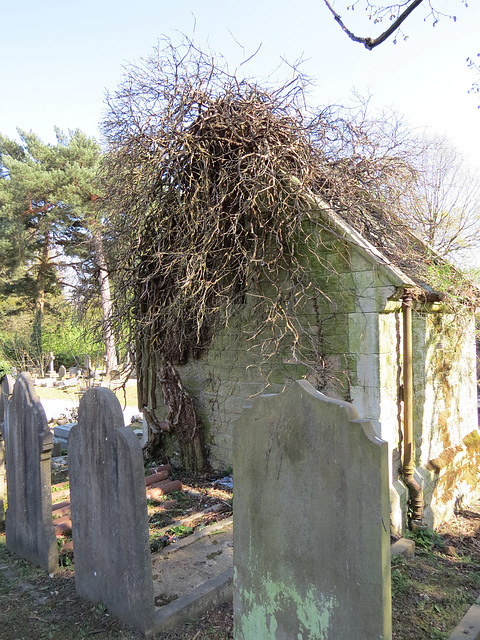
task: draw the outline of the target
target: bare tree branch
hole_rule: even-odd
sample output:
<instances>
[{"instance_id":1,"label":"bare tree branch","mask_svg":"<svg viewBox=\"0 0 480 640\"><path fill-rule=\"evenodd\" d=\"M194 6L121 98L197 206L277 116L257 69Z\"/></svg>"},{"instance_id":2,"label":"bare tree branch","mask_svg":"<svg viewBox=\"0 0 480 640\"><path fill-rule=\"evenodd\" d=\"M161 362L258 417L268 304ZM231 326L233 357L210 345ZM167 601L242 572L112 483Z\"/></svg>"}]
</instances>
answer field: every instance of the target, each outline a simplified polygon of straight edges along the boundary
<instances>
[{"instance_id":1,"label":"bare tree branch","mask_svg":"<svg viewBox=\"0 0 480 640\"><path fill-rule=\"evenodd\" d=\"M361 37L357 36L347 28L341 17L334 9L328 0L324 0L326 5L333 15L336 21L351 40L361 43L369 50L371 50L381 44L400 28L403 23L408 17L424 0L414 0L407 7L392 23L388 29L384 31L381 35L375 38L367 37Z\"/></svg>"}]
</instances>

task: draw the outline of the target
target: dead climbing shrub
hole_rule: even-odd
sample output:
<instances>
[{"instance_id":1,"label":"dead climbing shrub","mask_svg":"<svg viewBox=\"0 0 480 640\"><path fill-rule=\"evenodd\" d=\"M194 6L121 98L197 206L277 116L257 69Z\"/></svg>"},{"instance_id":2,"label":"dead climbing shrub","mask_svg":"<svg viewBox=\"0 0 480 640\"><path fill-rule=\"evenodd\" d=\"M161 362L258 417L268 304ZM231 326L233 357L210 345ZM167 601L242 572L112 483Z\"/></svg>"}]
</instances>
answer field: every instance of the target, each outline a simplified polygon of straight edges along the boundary
<instances>
[{"instance_id":1,"label":"dead climbing shrub","mask_svg":"<svg viewBox=\"0 0 480 640\"><path fill-rule=\"evenodd\" d=\"M405 259L411 259L412 238L388 207L398 193L399 175L406 181L412 178L407 157L408 149L398 138L398 122L371 123L363 114L347 114L339 108L309 109L306 103L307 80L294 68L292 78L281 87L267 87L229 73L215 58L186 41L180 47L168 42L140 65L129 68L115 94L109 98L109 110L102 126L110 147L105 166L108 211L115 256L117 323L136 335L138 368L144 368L145 385L154 384L145 369L157 359L168 367L199 356L217 329L227 323L237 303L248 297L256 323L247 339L262 361L267 361L286 345L292 358L328 378L320 329L314 330L301 316L301 309L335 307L323 285L311 277L312 269L326 270L321 251L323 222L312 198L318 196L367 237L372 235L388 252L398 251L398 239L391 241L393 231L402 238ZM147 419L155 427L151 413ZM198 428L191 422L192 434Z\"/></svg>"}]
</instances>

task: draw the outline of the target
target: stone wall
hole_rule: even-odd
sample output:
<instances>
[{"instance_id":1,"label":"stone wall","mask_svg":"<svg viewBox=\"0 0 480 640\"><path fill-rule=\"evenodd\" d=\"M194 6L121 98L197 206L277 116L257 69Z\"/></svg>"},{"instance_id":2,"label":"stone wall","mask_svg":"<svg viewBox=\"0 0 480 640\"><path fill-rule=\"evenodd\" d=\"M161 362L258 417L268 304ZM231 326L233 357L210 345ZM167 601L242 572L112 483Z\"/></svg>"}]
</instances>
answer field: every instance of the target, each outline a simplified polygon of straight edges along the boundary
<instances>
[{"instance_id":1,"label":"stone wall","mask_svg":"<svg viewBox=\"0 0 480 640\"><path fill-rule=\"evenodd\" d=\"M203 358L179 369L186 387L194 397L204 422L208 425L211 444L211 458L215 467L231 466L232 426L245 404L261 392L277 393L296 379L305 378L330 397L352 402L360 415L371 421L378 435L390 442L392 451L398 429L398 367L396 363L398 346L398 302L388 300L396 296L396 287L381 276L375 266L358 256L353 254L351 262L359 271L353 273L353 285L350 273L345 272L336 284L337 289L343 286L343 295L334 312L327 308L316 318L312 315L309 320L315 331L320 323L322 335L321 350L326 356L326 370L318 375L284 358L269 362L262 369L241 333L247 322L244 312L234 319L231 326L221 333Z\"/></svg>"},{"instance_id":2,"label":"stone wall","mask_svg":"<svg viewBox=\"0 0 480 640\"><path fill-rule=\"evenodd\" d=\"M297 311L298 315L318 342L318 351L325 359L321 366L307 368L291 358L288 339L282 340L277 355L264 363L248 338L256 325L255 300L247 296L244 304L238 306L227 327L216 334L213 343L199 359L177 368L185 387L194 399L195 407L205 427L210 450L210 461L215 468L224 469L232 466L233 423L240 415L244 406L261 393L277 393L297 379L304 378L331 397L353 402L360 415L371 420L378 434L383 437L382 419L394 417L396 423L396 401L392 401L391 388L397 384L395 377L380 386L381 359L389 359L392 344L391 335L380 334L379 321L388 324L390 333L395 331L395 316L379 320L378 312L389 308L389 298L396 295L398 281L392 282L373 261L352 248L347 249L343 243L331 238L322 242L316 266L312 273L332 302L317 299ZM153 384L157 418L163 420L166 414L159 385ZM387 433L395 431L394 427L388 426Z\"/></svg>"},{"instance_id":3,"label":"stone wall","mask_svg":"<svg viewBox=\"0 0 480 640\"><path fill-rule=\"evenodd\" d=\"M414 328L414 340L419 346L418 353L424 353L423 363L420 358L414 359L415 427L415 438L418 472L423 483L426 502L426 518L430 524L437 525L452 514L453 509L471 500L480 484L480 437L478 431L476 368L476 356L473 319L456 318L434 311L418 314Z\"/></svg>"},{"instance_id":4,"label":"stone wall","mask_svg":"<svg viewBox=\"0 0 480 640\"><path fill-rule=\"evenodd\" d=\"M416 476L424 491L425 521L434 528L453 513L454 508L474 498L480 483L479 465L480 439L478 428L474 325L473 318L456 318L446 313L441 306L416 304L413 315L413 418ZM397 351L397 358L386 361L382 373L382 380L398 378L397 390L390 399L397 404L397 418L392 414L390 434L382 429L382 436L389 441L392 452L392 520L394 531L400 532L405 523L408 497L406 488L401 478L403 425L403 404L401 395L403 356L401 348L403 333L401 312L397 310L397 341L400 347Z\"/></svg>"}]
</instances>

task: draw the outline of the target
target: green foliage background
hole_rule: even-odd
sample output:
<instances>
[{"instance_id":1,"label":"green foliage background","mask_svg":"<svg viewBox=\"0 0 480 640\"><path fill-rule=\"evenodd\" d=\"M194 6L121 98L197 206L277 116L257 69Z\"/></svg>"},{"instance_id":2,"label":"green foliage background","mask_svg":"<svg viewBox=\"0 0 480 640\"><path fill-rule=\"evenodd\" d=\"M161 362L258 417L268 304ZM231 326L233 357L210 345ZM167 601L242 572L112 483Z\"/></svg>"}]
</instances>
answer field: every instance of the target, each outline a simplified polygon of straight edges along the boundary
<instances>
[{"instance_id":1,"label":"green foliage background","mask_svg":"<svg viewBox=\"0 0 480 640\"><path fill-rule=\"evenodd\" d=\"M84 354L89 353L92 357L101 347L98 342L98 336L89 328L95 324L95 318L81 318L72 304L61 295L47 295L42 334L42 352L48 365L48 354L51 350L55 355L55 367L56 371L63 364L66 368L83 364ZM17 295L0 296L0 373L10 373L13 365L20 371L34 364L31 352L34 320L32 305Z\"/></svg>"}]
</instances>

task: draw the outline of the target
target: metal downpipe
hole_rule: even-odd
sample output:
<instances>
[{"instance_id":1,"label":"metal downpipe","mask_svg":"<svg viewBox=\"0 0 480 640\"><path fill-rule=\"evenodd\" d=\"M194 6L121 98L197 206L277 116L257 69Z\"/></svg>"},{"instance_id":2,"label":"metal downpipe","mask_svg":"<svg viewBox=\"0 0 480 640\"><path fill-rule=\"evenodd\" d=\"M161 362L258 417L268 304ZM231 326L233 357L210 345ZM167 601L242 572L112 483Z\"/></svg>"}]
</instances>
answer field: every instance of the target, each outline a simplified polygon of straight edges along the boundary
<instances>
[{"instance_id":1,"label":"metal downpipe","mask_svg":"<svg viewBox=\"0 0 480 640\"><path fill-rule=\"evenodd\" d=\"M412 328L412 309L413 303L411 293L406 292L402 298L403 328L403 389L404 411L404 422L403 447L404 451L403 462L403 473L404 481L409 491L409 498L408 502L410 509L409 526L412 530L418 527L423 527L423 490L414 477L415 468L414 457L413 418L413 362L412 353L413 349Z\"/></svg>"}]
</instances>

